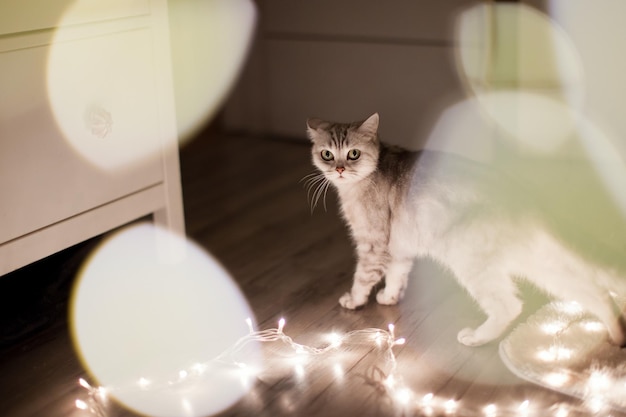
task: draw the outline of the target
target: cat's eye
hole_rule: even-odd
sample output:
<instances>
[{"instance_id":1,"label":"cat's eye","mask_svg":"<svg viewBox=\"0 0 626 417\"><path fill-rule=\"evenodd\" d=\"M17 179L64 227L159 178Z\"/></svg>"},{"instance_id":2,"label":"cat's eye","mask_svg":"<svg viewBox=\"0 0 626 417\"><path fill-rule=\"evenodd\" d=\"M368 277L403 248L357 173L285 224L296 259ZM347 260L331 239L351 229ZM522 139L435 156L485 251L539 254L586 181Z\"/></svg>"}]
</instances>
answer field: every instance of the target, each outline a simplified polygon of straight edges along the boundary
<instances>
[{"instance_id":1,"label":"cat's eye","mask_svg":"<svg viewBox=\"0 0 626 417\"><path fill-rule=\"evenodd\" d=\"M321 153L321 155L322 159L326 161L330 161L334 159L334 156L332 152L328 150L323 150Z\"/></svg>"},{"instance_id":2,"label":"cat's eye","mask_svg":"<svg viewBox=\"0 0 626 417\"><path fill-rule=\"evenodd\" d=\"M347 156L349 160L357 160L360 156L361 152L357 149L353 149L348 152L348 156Z\"/></svg>"}]
</instances>

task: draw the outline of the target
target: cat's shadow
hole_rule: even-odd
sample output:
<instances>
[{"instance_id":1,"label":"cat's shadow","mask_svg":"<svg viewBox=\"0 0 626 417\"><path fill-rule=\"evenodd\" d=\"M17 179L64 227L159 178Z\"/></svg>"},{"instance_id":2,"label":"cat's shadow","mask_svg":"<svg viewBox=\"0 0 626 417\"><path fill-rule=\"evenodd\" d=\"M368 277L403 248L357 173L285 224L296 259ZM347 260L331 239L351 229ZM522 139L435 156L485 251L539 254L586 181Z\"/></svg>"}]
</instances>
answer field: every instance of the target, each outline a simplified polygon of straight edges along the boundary
<instances>
[{"instance_id":1,"label":"cat's shadow","mask_svg":"<svg viewBox=\"0 0 626 417\"><path fill-rule=\"evenodd\" d=\"M451 272L439 264L429 259L418 259L414 265L404 299L394 308L398 309L402 323L415 323L415 327L408 339L408 348L439 372L463 379L488 384L512 384L520 382L507 369L498 357L498 346L500 341L519 324L524 322L537 310L550 301L548 297L529 284L523 281L519 282L520 296L524 302L523 312L510 326L501 338L479 347L467 347L457 341L457 332L466 327L477 327L487 318L474 301L457 282Z\"/></svg>"}]
</instances>

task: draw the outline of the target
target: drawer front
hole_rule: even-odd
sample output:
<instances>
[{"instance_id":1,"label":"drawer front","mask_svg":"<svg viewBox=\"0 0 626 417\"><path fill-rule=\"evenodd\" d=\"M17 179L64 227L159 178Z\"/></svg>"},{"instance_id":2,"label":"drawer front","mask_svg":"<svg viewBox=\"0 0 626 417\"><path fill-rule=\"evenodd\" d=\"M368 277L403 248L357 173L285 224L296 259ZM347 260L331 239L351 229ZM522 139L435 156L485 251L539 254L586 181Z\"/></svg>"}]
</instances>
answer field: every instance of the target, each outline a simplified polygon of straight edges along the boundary
<instances>
[{"instance_id":1,"label":"drawer front","mask_svg":"<svg viewBox=\"0 0 626 417\"><path fill-rule=\"evenodd\" d=\"M94 38L60 43L53 46L29 48L0 54L0 173L0 243L41 228L163 181L161 155L158 151L161 137L152 60L152 39L149 30L135 30ZM146 140L155 149L150 155L145 154Z\"/></svg>"},{"instance_id":2,"label":"drawer front","mask_svg":"<svg viewBox=\"0 0 626 417\"><path fill-rule=\"evenodd\" d=\"M3 0L0 4L0 35L53 28L62 25L72 25L141 15L150 13L149 0L63 0L59 1L47 0Z\"/></svg>"}]
</instances>

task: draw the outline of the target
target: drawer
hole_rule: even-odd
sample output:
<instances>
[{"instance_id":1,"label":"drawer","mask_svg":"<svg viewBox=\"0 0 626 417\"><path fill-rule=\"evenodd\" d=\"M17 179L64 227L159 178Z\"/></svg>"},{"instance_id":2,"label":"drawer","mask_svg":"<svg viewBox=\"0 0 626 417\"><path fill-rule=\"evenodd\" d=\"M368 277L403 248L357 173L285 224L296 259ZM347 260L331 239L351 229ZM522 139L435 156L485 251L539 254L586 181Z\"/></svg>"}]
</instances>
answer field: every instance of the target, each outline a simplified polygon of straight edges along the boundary
<instances>
[{"instance_id":1,"label":"drawer","mask_svg":"<svg viewBox=\"0 0 626 417\"><path fill-rule=\"evenodd\" d=\"M152 38L149 30L136 30L94 38L60 43L51 46L30 48L0 53L0 91L4 92L0 105L0 238L1 243L86 211L163 181L162 158L159 149L161 139L152 53ZM152 146L154 152L146 154L146 146Z\"/></svg>"},{"instance_id":2,"label":"drawer","mask_svg":"<svg viewBox=\"0 0 626 417\"><path fill-rule=\"evenodd\" d=\"M150 13L149 0L51 0L3 0L0 6L0 35L53 28L62 25L72 25L141 15Z\"/></svg>"}]
</instances>

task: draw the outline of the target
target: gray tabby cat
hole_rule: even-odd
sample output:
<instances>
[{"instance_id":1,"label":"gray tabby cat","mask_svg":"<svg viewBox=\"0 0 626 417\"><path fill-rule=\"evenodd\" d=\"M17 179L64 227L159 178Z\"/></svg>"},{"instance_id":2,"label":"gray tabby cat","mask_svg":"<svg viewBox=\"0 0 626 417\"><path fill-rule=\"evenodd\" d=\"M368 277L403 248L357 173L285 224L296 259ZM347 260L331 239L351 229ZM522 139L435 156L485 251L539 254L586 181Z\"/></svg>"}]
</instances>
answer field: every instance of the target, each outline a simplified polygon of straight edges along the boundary
<instances>
[{"instance_id":1,"label":"gray tabby cat","mask_svg":"<svg viewBox=\"0 0 626 417\"><path fill-rule=\"evenodd\" d=\"M386 286L375 295L379 304L395 305L403 296L415 257L429 257L448 267L486 314L487 320L476 328L465 328L458 333L458 341L469 346L481 345L499 337L522 310L522 303L517 294L516 277L523 277L553 296L578 303L599 318L606 326L612 342L621 346L625 341L622 313L617 310L611 293L615 288L625 289L618 277L585 261L558 240L544 228L533 210L510 184L481 165L456 156L435 152L413 152L381 143L377 135L379 117L376 113L363 122L344 124L312 119L307 120L307 133L312 142L312 160L321 173L310 178L310 186L317 186L313 196L317 201L331 183L338 193L342 214L349 226L356 246L357 262L352 288L338 300L346 309L355 309L366 304L373 287L384 278Z\"/></svg>"}]
</instances>

